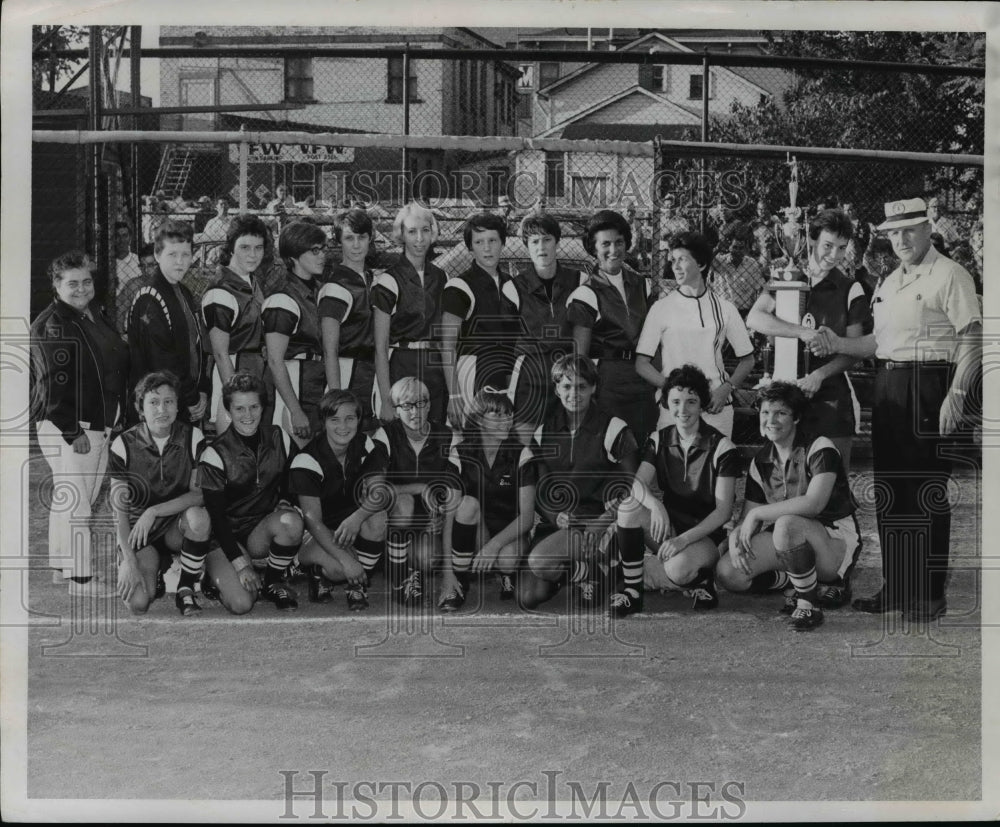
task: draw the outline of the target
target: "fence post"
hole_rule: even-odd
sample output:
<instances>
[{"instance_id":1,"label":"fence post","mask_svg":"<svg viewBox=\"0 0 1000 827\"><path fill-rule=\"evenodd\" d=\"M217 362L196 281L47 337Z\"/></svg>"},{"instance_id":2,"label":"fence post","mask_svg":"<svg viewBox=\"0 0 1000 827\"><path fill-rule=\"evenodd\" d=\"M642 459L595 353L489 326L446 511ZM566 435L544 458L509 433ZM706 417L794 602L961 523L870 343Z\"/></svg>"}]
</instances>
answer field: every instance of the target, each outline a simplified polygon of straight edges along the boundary
<instances>
[{"instance_id":1,"label":"fence post","mask_svg":"<svg viewBox=\"0 0 1000 827\"><path fill-rule=\"evenodd\" d=\"M239 145L239 209L240 213L246 213L248 206L248 167L249 145L245 141L241 141ZM241 126L241 132L245 131L245 126Z\"/></svg>"},{"instance_id":2,"label":"fence post","mask_svg":"<svg viewBox=\"0 0 1000 827\"><path fill-rule=\"evenodd\" d=\"M710 80L709 76L710 68L709 54L707 48L703 50L702 65L702 96L701 141L706 143L709 139L709 100ZM699 163L699 188L703 187L707 177L707 161L703 156ZM704 203L704 198L702 196L700 206L700 231L704 233L706 229L708 211ZM700 194L704 196L704 189Z\"/></svg>"},{"instance_id":3,"label":"fence post","mask_svg":"<svg viewBox=\"0 0 1000 827\"><path fill-rule=\"evenodd\" d=\"M661 224L661 199L662 195L660 191L662 163L662 150L658 134L652 141L653 151L653 170L651 198L650 233L650 273L657 296L662 285L662 270L660 248Z\"/></svg>"},{"instance_id":4,"label":"fence post","mask_svg":"<svg viewBox=\"0 0 1000 827\"><path fill-rule=\"evenodd\" d=\"M139 177L139 145L133 141L130 145L129 159L131 168L131 200L132 212L133 238L137 246L136 253L142 245L142 219ZM138 109L141 104L141 26L132 26L130 33L130 75L131 107ZM141 116L137 114L132 117L132 128L138 131L141 127Z\"/></svg>"},{"instance_id":5,"label":"fence post","mask_svg":"<svg viewBox=\"0 0 1000 827\"><path fill-rule=\"evenodd\" d=\"M409 69L410 57L409 46L407 42L404 46L402 61L402 86L403 108L403 135L410 135L410 98ZM402 151L402 203L407 203L410 199L409 168L409 152L405 145Z\"/></svg>"},{"instance_id":6,"label":"fence post","mask_svg":"<svg viewBox=\"0 0 1000 827\"><path fill-rule=\"evenodd\" d=\"M90 170L90 205L91 209L90 236L91 247L98 274L104 274L104 282L101 286L99 299L103 301L113 298L113 282L109 275L107 265L107 228L105 203L102 197L102 156L104 145L95 143L91 148L89 154ZM102 130L102 101L101 97L102 59L101 26L90 26L88 50L89 66L89 128L95 131Z\"/></svg>"}]
</instances>

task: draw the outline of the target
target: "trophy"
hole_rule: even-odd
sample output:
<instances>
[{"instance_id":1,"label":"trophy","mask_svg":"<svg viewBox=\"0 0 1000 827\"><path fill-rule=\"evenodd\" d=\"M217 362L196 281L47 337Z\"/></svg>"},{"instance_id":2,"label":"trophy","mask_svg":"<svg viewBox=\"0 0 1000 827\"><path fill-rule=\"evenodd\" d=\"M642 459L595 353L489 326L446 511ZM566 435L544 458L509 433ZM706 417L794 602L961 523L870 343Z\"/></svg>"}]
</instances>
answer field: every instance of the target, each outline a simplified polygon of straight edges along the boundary
<instances>
[{"instance_id":1,"label":"trophy","mask_svg":"<svg viewBox=\"0 0 1000 827\"><path fill-rule=\"evenodd\" d=\"M804 294L808 287L805 275L797 263L806 248L806 228L803 210L797 206L798 182L797 160L793 156L786 162L792 171L789 185L790 207L782 209L785 219L777 239L786 255L785 259L775 262L771 270L771 279L766 288L775 295L775 316L793 324L815 324L810 315L803 319L801 315ZM765 345L764 375L757 387L765 385L775 379L794 381L799 377L799 339L791 337L775 336L773 347L773 370L769 372L772 348ZM803 358L804 373L808 373L809 353L806 347Z\"/></svg>"}]
</instances>

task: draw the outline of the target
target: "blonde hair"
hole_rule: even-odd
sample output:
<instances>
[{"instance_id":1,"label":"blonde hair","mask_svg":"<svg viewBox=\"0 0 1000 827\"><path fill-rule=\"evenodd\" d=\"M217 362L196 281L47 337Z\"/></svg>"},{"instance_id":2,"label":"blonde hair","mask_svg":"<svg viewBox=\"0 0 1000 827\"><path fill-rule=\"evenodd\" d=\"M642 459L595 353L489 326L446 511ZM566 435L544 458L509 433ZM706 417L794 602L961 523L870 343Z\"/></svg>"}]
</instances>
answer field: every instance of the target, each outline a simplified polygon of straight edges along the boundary
<instances>
[{"instance_id":1,"label":"blonde hair","mask_svg":"<svg viewBox=\"0 0 1000 827\"><path fill-rule=\"evenodd\" d=\"M398 244L404 244L402 225L405 219L409 217L427 222L431 229L431 244L439 238L439 228L437 220L432 211L414 201L403 206L397 214L393 222L392 237L393 241Z\"/></svg>"},{"instance_id":2,"label":"blonde hair","mask_svg":"<svg viewBox=\"0 0 1000 827\"><path fill-rule=\"evenodd\" d=\"M390 399L393 405L397 405L409 402L415 402L425 398L429 402L429 392L426 386L421 380L411 376L397 380L390 388Z\"/></svg>"}]
</instances>

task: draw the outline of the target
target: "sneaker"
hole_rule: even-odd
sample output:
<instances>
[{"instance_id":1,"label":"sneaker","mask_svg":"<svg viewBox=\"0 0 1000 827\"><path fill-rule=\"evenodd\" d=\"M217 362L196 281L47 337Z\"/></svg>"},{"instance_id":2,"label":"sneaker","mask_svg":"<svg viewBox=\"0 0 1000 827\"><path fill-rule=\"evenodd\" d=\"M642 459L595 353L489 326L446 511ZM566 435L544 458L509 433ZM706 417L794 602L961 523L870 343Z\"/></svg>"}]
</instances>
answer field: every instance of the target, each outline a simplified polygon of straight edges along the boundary
<instances>
[{"instance_id":1,"label":"sneaker","mask_svg":"<svg viewBox=\"0 0 1000 827\"><path fill-rule=\"evenodd\" d=\"M500 600L507 601L514 599L515 595L515 587L512 575L502 574L500 576Z\"/></svg>"},{"instance_id":2,"label":"sneaker","mask_svg":"<svg viewBox=\"0 0 1000 827\"><path fill-rule=\"evenodd\" d=\"M443 595L438 604L438 609L444 613L448 613L456 611L464 605L465 599L463 591L460 585L451 589Z\"/></svg>"},{"instance_id":3,"label":"sneaker","mask_svg":"<svg viewBox=\"0 0 1000 827\"><path fill-rule=\"evenodd\" d=\"M632 614L641 612L643 607L643 601L641 595L635 595L626 590L612 594L610 601L610 608L614 617L618 618L622 618Z\"/></svg>"},{"instance_id":4,"label":"sneaker","mask_svg":"<svg viewBox=\"0 0 1000 827\"><path fill-rule=\"evenodd\" d=\"M824 618L822 610L817 607L799 604L792 613L790 627L796 631L809 631L823 624Z\"/></svg>"},{"instance_id":5,"label":"sneaker","mask_svg":"<svg viewBox=\"0 0 1000 827\"><path fill-rule=\"evenodd\" d=\"M290 590L282 585L272 584L265 587L262 595L264 599L273 603L278 610L285 611L294 610L298 608L298 603Z\"/></svg>"},{"instance_id":6,"label":"sneaker","mask_svg":"<svg viewBox=\"0 0 1000 827\"><path fill-rule=\"evenodd\" d=\"M175 597L175 604L180 613L186 617L202 612L201 608L195 599L193 589L186 587L177 590Z\"/></svg>"},{"instance_id":7,"label":"sneaker","mask_svg":"<svg viewBox=\"0 0 1000 827\"><path fill-rule=\"evenodd\" d=\"M406 577L400 585L393 587L393 593L397 602L402 605L411 606L421 605L423 601L423 592L422 588L421 575L419 571L414 570Z\"/></svg>"},{"instance_id":8,"label":"sneaker","mask_svg":"<svg viewBox=\"0 0 1000 827\"><path fill-rule=\"evenodd\" d=\"M206 573L201 582L201 593L204 598L214 601L221 601L221 594L219 588L211 578Z\"/></svg>"},{"instance_id":9,"label":"sneaker","mask_svg":"<svg viewBox=\"0 0 1000 827\"><path fill-rule=\"evenodd\" d=\"M369 603L367 597L367 593L365 588L358 588L348 588L346 592L347 604L350 611L361 611L369 608Z\"/></svg>"},{"instance_id":10,"label":"sneaker","mask_svg":"<svg viewBox=\"0 0 1000 827\"><path fill-rule=\"evenodd\" d=\"M819 583L817 586L817 605L826 609L833 609L840 608L846 605L850 602L851 594L849 583L842 578L838 578L834 583Z\"/></svg>"},{"instance_id":11,"label":"sneaker","mask_svg":"<svg viewBox=\"0 0 1000 827\"><path fill-rule=\"evenodd\" d=\"M79 583L73 580L69 580L69 593L71 597L102 599L109 599L117 596L115 589L108 586L105 582L92 579L84 583Z\"/></svg>"},{"instance_id":12,"label":"sneaker","mask_svg":"<svg viewBox=\"0 0 1000 827\"><path fill-rule=\"evenodd\" d=\"M799 604L794 589L790 588L785 590L783 597L783 606L779 609L779 613L790 617L794 612Z\"/></svg>"},{"instance_id":13,"label":"sneaker","mask_svg":"<svg viewBox=\"0 0 1000 827\"><path fill-rule=\"evenodd\" d=\"M700 611L713 609L717 607L719 601L713 572L702 570L698 579L689 588L684 590L683 594L693 600L692 609Z\"/></svg>"},{"instance_id":14,"label":"sneaker","mask_svg":"<svg viewBox=\"0 0 1000 827\"><path fill-rule=\"evenodd\" d=\"M333 601L333 587L329 580L323 575L318 567L313 567L309 574L308 591L308 598L311 603L325 604Z\"/></svg>"}]
</instances>

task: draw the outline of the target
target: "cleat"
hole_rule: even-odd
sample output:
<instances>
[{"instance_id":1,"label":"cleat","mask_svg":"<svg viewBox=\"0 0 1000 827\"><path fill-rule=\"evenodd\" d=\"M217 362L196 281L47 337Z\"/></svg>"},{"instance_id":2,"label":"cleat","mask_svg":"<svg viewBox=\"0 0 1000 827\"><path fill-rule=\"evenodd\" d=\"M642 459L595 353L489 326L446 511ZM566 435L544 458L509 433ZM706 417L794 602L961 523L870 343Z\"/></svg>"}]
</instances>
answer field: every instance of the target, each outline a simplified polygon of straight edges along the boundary
<instances>
[{"instance_id":1,"label":"cleat","mask_svg":"<svg viewBox=\"0 0 1000 827\"><path fill-rule=\"evenodd\" d=\"M612 595L610 599L610 607L612 615L617 618L622 618L642 611L643 607L643 600L641 595L635 595L627 590L623 590Z\"/></svg>"},{"instance_id":2,"label":"cleat","mask_svg":"<svg viewBox=\"0 0 1000 827\"><path fill-rule=\"evenodd\" d=\"M333 587L329 580L321 573L321 569L317 566L313 566L309 574L308 589L308 598L310 603L324 604L333 601Z\"/></svg>"},{"instance_id":3,"label":"cleat","mask_svg":"<svg viewBox=\"0 0 1000 827\"><path fill-rule=\"evenodd\" d=\"M179 612L185 617L197 614L201 612L201 608L195 599L193 590L185 586L177 591L175 597L175 604Z\"/></svg>"},{"instance_id":4,"label":"cleat","mask_svg":"<svg viewBox=\"0 0 1000 827\"><path fill-rule=\"evenodd\" d=\"M502 574L500 576L500 600L507 601L514 599L515 595L515 587L512 575Z\"/></svg>"},{"instance_id":5,"label":"cleat","mask_svg":"<svg viewBox=\"0 0 1000 827\"><path fill-rule=\"evenodd\" d=\"M817 597L816 604L822 608L827 609L836 609L845 606L850 602L851 592L849 583L842 578L838 578L834 583L819 583L817 586Z\"/></svg>"},{"instance_id":6,"label":"cleat","mask_svg":"<svg viewBox=\"0 0 1000 827\"><path fill-rule=\"evenodd\" d=\"M283 585L271 584L265 587L262 595L264 599L273 603L278 610L283 611L288 611L297 609L298 605L297 601L290 590Z\"/></svg>"},{"instance_id":7,"label":"cleat","mask_svg":"<svg viewBox=\"0 0 1000 827\"><path fill-rule=\"evenodd\" d=\"M692 609L699 611L717 608L719 601L714 579L714 574L712 570L701 569L697 580L692 583L690 588L684 590L683 595L693 600Z\"/></svg>"},{"instance_id":8,"label":"cleat","mask_svg":"<svg viewBox=\"0 0 1000 827\"><path fill-rule=\"evenodd\" d=\"M821 609L811 606L802 600L791 615L790 627L796 631L809 631L823 624L824 618L823 613Z\"/></svg>"},{"instance_id":9,"label":"cleat","mask_svg":"<svg viewBox=\"0 0 1000 827\"><path fill-rule=\"evenodd\" d=\"M779 614L790 616L794 613L798 605L798 601L794 589L788 589L784 594L784 601L782 606L779 610Z\"/></svg>"},{"instance_id":10,"label":"cleat","mask_svg":"<svg viewBox=\"0 0 1000 827\"><path fill-rule=\"evenodd\" d=\"M410 572L406 579L398 586L393 587L393 594L397 602L405 606L415 606L423 604L423 593L421 579L421 573L415 570Z\"/></svg>"},{"instance_id":11,"label":"cleat","mask_svg":"<svg viewBox=\"0 0 1000 827\"><path fill-rule=\"evenodd\" d=\"M443 595L438 604L438 609L444 613L448 613L456 611L464 605L465 599L462 587L460 585L451 589Z\"/></svg>"},{"instance_id":12,"label":"cleat","mask_svg":"<svg viewBox=\"0 0 1000 827\"><path fill-rule=\"evenodd\" d=\"M79 583L72 580L68 580L69 586L69 595L72 597L84 598L107 599L113 598L117 596L116 591L109 588L107 584L94 578L84 583Z\"/></svg>"},{"instance_id":13,"label":"cleat","mask_svg":"<svg viewBox=\"0 0 1000 827\"><path fill-rule=\"evenodd\" d=\"M369 608L366 589L362 587L348 588L346 594L348 607L350 611L361 611Z\"/></svg>"}]
</instances>

